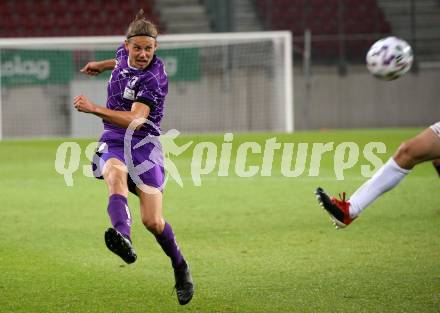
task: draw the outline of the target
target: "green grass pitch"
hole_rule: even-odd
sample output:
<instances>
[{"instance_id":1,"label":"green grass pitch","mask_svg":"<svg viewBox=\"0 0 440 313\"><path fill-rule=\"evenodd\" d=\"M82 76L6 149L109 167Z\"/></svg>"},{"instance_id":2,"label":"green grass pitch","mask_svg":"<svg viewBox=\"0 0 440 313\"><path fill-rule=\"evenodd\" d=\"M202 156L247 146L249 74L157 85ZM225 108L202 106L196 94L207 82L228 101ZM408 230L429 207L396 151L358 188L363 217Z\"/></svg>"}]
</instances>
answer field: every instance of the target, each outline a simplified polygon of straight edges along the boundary
<instances>
[{"instance_id":1,"label":"green grass pitch","mask_svg":"<svg viewBox=\"0 0 440 313\"><path fill-rule=\"evenodd\" d=\"M184 307L179 306L173 290L174 280L169 260L140 222L137 199L130 195L129 202L133 216L133 240L138 253L138 261L129 267L106 249L102 234L109 225L106 209L107 192L103 182L84 176L79 169L73 176L74 187L68 187L54 168L56 149L63 140L0 141L0 312L261 312L440 312L440 180L430 163L420 165L396 188L379 199L345 230L335 230L326 215L317 203L313 191L318 186L323 186L331 195L343 190L350 194L365 180L360 173L360 166L367 163L361 154L357 165L344 172L345 180L335 180L333 151L323 155L319 176L308 176L308 160L305 173L296 178L287 178L280 174L280 151L276 152L271 176L238 177L234 171L235 152L240 142L253 141L262 144L272 136L285 143L354 142L362 149L370 141L384 142L388 152L379 155L384 162L395 150L401 141L418 133L421 129L389 129L385 130L366 130L303 132L291 134L235 134L229 176L219 178L215 171L202 177L202 186L196 187L192 182L190 170L193 147L197 142L211 141L221 150L223 135L180 136L179 144L195 141L188 151L173 160L183 178L183 189L171 180L166 186L164 208L165 217L173 227L182 251L190 263L196 285L196 293L191 303ZM261 165L262 154L251 154L246 165ZM79 166L89 164L83 152ZM83 151L90 141L79 140Z\"/></svg>"}]
</instances>

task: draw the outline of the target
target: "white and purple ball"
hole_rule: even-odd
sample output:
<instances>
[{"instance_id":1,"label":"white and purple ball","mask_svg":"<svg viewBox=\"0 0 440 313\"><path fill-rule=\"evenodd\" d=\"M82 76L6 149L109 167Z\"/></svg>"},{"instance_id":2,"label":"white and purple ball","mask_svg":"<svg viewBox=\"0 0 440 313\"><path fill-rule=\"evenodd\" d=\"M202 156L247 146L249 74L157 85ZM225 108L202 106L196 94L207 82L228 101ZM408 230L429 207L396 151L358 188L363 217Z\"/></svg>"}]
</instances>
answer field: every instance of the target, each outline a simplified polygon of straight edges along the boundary
<instances>
[{"instance_id":1,"label":"white and purple ball","mask_svg":"<svg viewBox=\"0 0 440 313\"><path fill-rule=\"evenodd\" d=\"M379 40L374 43L369 50L366 57L367 68L377 78L385 80L394 80L404 75L411 68L413 61L413 54L411 46L405 41L397 37L388 37Z\"/></svg>"}]
</instances>

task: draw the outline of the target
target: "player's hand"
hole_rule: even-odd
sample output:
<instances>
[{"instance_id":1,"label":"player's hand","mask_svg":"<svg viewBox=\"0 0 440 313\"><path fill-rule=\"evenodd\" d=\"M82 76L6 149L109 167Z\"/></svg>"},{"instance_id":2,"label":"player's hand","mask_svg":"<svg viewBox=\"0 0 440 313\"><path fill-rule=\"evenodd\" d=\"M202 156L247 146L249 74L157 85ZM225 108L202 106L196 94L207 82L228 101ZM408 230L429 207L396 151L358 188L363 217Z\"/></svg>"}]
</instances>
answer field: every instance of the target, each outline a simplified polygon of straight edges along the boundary
<instances>
[{"instance_id":1,"label":"player's hand","mask_svg":"<svg viewBox=\"0 0 440 313\"><path fill-rule=\"evenodd\" d=\"M94 62L94 61L86 64L80 71L81 73L92 76L96 76L104 71L104 70L100 64L99 62Z\"/></svg>"},{"instance_id":2,"label":"player's hand","mask_svg":"<svg viewBox=\"0 0 440 313\"><path fill-rule=\"evenodd\" d=\"M83 95L79 95L81 96L76 96L74 99L74 108L78 110L76 111L87 113L91 113L95 112L95 110L96 106L85 96Z\"/></svg>"}]
</instances>

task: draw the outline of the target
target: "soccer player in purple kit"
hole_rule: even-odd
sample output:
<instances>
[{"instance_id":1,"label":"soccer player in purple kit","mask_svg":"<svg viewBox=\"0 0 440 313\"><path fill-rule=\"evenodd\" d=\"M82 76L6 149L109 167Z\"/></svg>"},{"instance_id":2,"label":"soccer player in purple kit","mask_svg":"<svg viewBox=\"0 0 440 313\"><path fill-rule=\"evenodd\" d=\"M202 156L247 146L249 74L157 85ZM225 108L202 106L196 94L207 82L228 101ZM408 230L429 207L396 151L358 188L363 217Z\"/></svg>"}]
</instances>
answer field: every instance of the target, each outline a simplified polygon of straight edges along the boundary
<instances>
[{"instance_id":1,"label":"soccer player in purple kit","mask_svg":"<svg viewBox=\"0 0 440 313\"><path fill-rule=\"evenodd\" d=\"M410 172L413 167L421 163L428 161L434 161L434 167L436 162L440 157L440 122L437 122L424 130L414 137L402 143L393 156L368 180L351 196L349 200L345 200L345 193L343 193L340 200L334 197L329 197L321 187L317 188L315 192L319 203L329 214L334 223L337 228L343 228L350 224L359 214L379 197L386 192L397 186Z\"/></svg>"},{"instance_id":2,"label":"soccer player in purple kit","mask_svg":"<svg viewBox=\"0 0 440 313\"><path fill-rule=\"evenodd\" d=\"M131 217L127 202L128 190L139 196L140 203L141 219L146 228L153 234L165 253L170 257L174 272L177 297L181 305L187 304L193 297L194 287L189 268L177 244L171 227L162 217L162 206L164 177L163 156L157 136L160 136L160 125L163 115L164 103L168 90L168 81L163 62L155 54L157 43L156 39L158 32L156 26L145 18L141 9L128 27L125 41L116 51L116 59L90 62L80 71L85 74L95 76L107 70L112 70L107 89L108 96L105 108L92 103L84 94L74 98L74 106L78 111L95 115L103 119L104 131L100 139L100 145L94 159L95 177L103 178L109 190L108 213L113 227L107 230L104 237L107 247L129 264L135 262L137 257L131 241ZM149 165L143 173L139 174L133 170L145 161ZM124 142L127 133L130 133L131 143Z\"/></svg>"}]
</instances>

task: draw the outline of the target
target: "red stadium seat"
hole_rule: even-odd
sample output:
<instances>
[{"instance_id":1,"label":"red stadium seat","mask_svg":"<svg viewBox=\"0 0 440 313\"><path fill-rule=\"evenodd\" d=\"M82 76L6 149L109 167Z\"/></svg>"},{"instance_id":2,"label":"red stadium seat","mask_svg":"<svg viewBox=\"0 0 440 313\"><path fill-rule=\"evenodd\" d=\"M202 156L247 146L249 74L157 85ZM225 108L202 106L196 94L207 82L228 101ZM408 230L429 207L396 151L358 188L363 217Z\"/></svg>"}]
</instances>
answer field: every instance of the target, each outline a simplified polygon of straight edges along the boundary
<instances>
[{"instance_id":1,"label":"red stadium seat","mask_svg":"<svg viewBox=\"0 0 440 313\"><path fill-rule=\"evenodd\" d=\"M130 22L141 7L143 8L146 16L160 26L160 18L155 13L152 1L142 1L128 0L124 1L112 0L78 0L71 4L67 1L54 0L36 1L27 1L20 0L16 1L0 1L0 37L47 36L75 36L98 35L121 35Z\"/></svg>"},{"instance_id":2,"label":"red stadium seat","mask_svg":"<svg viewBox=\"0 0 440 313\"><path fill-rule=\"evenodd\" d=\"M337 35L339 32L339 22L340 2L344 5L342 20L343 22L343 31L348 34L360 34L375 33L388 34L391 30L389 23L385 20L383 12L377 5L377 0L334 0L257 0L256 4L262 17L270 24L272 29L287 29L292 31L294 35L302 36L305 29L309 28L314 35ZM338 37L334 37L331 41L312 42L316 50L313 52L315 56L327 58L338 55L339 51ZM369 46L369 42L361 40L355 41L348 40L346 44L346 52L349 56L362 55Z\"/></svg>"}]
</instances>

